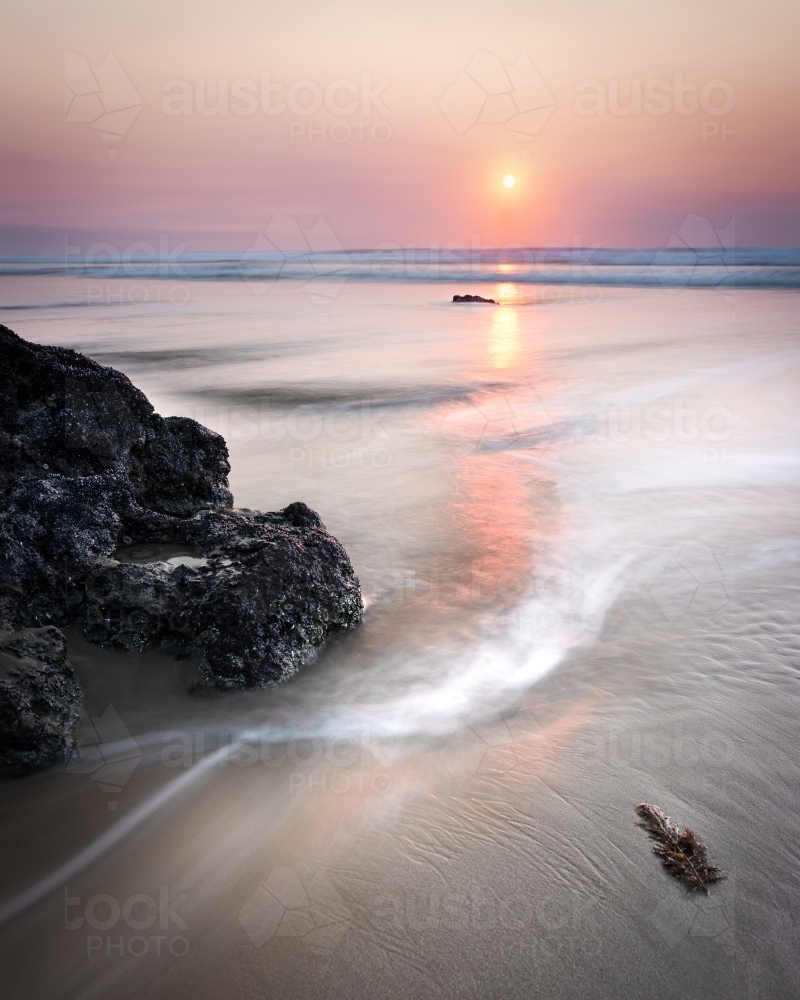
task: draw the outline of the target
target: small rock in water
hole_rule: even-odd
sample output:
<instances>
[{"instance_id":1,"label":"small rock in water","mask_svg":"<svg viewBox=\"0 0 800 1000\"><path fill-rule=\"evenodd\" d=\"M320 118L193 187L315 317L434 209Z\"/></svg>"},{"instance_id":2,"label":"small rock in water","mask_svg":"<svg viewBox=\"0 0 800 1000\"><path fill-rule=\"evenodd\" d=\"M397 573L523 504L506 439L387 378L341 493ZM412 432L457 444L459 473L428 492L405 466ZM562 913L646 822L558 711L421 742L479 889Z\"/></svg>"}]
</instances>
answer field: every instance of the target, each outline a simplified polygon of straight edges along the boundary
<instances>
[{"instance_id":1,"label":"small rock in water","mask_svg":"<svg viewBox=\"0 0 800 1000\"><path fill-rule=\"evenodd\" d=\"M470 294L460 295L455 294L452 300L455 303L477 303L498 304L495 299L485 298L479 295L472 295Z\"/></svg>"}]
</instances>

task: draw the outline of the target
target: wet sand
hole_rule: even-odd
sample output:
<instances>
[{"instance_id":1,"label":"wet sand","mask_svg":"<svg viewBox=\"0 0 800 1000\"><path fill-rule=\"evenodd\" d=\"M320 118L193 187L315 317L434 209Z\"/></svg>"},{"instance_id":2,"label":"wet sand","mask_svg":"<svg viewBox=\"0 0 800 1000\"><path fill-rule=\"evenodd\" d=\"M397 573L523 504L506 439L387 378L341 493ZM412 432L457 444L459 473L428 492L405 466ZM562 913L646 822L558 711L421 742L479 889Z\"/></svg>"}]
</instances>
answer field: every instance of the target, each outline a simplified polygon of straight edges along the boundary
<instances>
[{"instance_id":1,"label":"wet sand","mask_svg":"<svg viewBox=\"0 0 800 1000\"><path fill-rule=\"evenodd\" d=\"M797 585L794 571L738 580L737 594L720 609L697 608L675 625L648 619L653 607L634 594L618 603L593 649L576 655L501 718L477 719L447 739L419 743L373 740L367 731L359 743L298 741L236 752L90 868L70 879L67 894L55 893L25 913L5 935L4 979L11 996L218 997L488 996L789 997L798 989L793 962L796 933L787 917L798 901L796 825L800 811L795 617L785 595ZM68 787L47 773L7 790L3 843L5 893L51 870L78 845L109 825L108 796L84 775L71 775ZM690 894L663 873L632 810L643 797L699 831L728 878L705 897ZM115 667L115 683L169 702L190 665L174 667L168 684L158 652ZM139 767L118 797L128 810L174 774L162 761ZM143 897L106 930L115 908L140 893L157 904L161 885L168 893L164 914ZM79 671L97 653L72 637ZM62 788L45 806L40 782ZM159 912L153 927L130 926ZM717 657L708 657L708 634L714 634ZM163 746L184 748L176 737Z\"/></svg>"},{"instance_id":2,"label":"wet sand","mask_svg":"<svg viewBox=\"0 0 800 1000\"><path fill-rule=\"evenodd\" d=\"M223 285L199 288L197 310L159 318L62 310L60 340L128 370L123 351L137 347L129 372L162 412L214 415L210 386L223 395L237 504L271 510L302 497L314 506L351 555L369 604L363 627L330 643L319 660L276 689L205 699L186 694L198 664L159 650L130 655L88 646L77 628L68 633L70 655L87 696L80 761L2 785L0 904L14 914L0 929L0 958L7 995L32 998L407 997L713 997L757 1000L797 996L800 770L797 597L799 578L796 304L790 294L737 293L735 311L723 293L612 291L587 310L561 303L500 307L490 315L440 309L430 288L347 289L353 300L321 333L315 307L308 316L279 288L266 309ZM692 896L663 872L633 810L643 798L695 828L728 878L706 897ZM635 419L653 405L707 416L705 434L650 435ZM341 449L341 433L362 432L362 409L341 410L334 389L353 388L355 371L362 398L385 406L369 440ZM334 427L309 443L277 434L300 409L271 393L278 387ZM231 335L218 357L177 366L158 352L217 345L221 314ZM255 391L269 433L235 433L234 407ZM50 342L55 317L31 310L22 334Z\"/></svg>"}]
</instances>

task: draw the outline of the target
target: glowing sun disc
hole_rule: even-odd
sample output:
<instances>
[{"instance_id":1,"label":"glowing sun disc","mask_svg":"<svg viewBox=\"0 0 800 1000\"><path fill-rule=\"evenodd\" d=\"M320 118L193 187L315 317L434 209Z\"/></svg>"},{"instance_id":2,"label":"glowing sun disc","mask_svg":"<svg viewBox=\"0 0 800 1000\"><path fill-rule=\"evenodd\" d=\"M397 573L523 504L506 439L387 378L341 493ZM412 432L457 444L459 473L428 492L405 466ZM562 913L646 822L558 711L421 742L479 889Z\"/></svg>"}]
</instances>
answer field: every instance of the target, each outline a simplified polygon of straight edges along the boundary
<instances>
[{"instance_id":1,"label":"glowing sun disc","mask_svg":"<svg viewBox=\"0 0 800 1000\"><path fill-rule=\"evenodd\" d=\"M513 175L509 174L504 177L503 181L503 185L507 188L511 188L515 186L516 181Z\"/></svg>"}]
</instances>

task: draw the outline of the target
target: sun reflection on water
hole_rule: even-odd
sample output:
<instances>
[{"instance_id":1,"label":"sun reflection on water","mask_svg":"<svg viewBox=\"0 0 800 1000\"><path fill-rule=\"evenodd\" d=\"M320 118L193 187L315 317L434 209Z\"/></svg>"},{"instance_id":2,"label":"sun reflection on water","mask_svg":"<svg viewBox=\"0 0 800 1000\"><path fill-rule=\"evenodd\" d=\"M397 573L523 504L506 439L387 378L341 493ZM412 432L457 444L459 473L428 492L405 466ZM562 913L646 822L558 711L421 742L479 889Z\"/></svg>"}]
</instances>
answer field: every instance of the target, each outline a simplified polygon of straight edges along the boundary
<instances>
[{"instance_id":1,"label":"sun reflection on water","mask_svg":"<svg viewBox=\"0 0 800 1000\"><path fill-rule=\"evenodd\" d=\"M516 363L520 352L519 323L517 311L511 307L503 306L494 311L488 349L492 366L496 369L507 369Z\"/></svg>"},{"instance_id":2,"label":"sun reflection on water","mask_svg":"<svg viewBox=\"0 0 800 1000\"><path fill-rule=\"evenodd\" d=\"M517 284L510 282L504 282L497 285L494 298L502 305L507 305L515 303L519 301L519 290Z\"/></svg>"}]
</instances>

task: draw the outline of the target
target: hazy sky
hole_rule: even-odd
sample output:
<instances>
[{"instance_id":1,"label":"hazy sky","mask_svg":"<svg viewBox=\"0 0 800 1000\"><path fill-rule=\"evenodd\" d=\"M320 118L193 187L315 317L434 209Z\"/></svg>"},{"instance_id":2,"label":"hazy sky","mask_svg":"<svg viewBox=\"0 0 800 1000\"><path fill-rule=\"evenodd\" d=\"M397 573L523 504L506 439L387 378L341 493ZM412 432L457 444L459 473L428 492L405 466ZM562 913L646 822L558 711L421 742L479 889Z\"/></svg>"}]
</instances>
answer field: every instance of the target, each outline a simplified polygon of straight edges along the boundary
<instances>
[{"instance_id":1,"label":"hazy sky","mask_svg":"<svg viewBox=\"0 0 800 1000\"><path fill-rule=\"evenodd\" d=\"M322 216L334 240L348 248L393 244L566 244L663 247L689 213L705 217L720 231L735 217L736 245L800 244L798 3L794 2L563 0L482 0L330 3L160 0L14 3L5 2L0 87L2 162L0 253L58 251L102 238L120 245L165 234L171 247L247 249L277 214L309 228Z\"/></svg>"}]
</instances>

